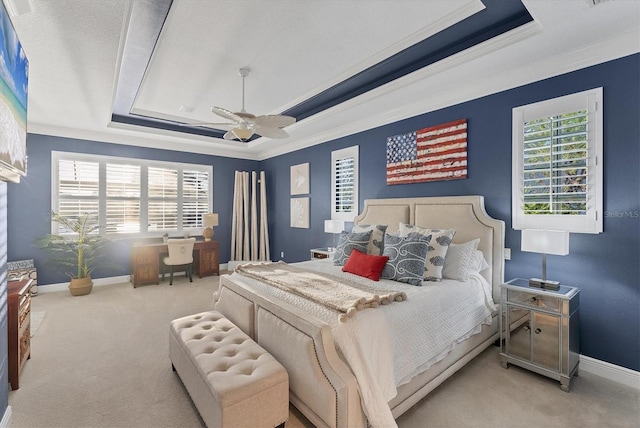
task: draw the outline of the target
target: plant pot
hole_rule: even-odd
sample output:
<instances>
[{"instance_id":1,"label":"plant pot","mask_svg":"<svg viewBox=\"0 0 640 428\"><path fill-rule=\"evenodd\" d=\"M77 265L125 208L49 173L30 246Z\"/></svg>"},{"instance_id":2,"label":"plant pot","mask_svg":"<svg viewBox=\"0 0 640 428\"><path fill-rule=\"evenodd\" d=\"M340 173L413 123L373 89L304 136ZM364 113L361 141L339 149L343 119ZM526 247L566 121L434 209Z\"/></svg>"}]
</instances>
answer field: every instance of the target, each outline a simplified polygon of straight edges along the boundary
<instances>
[{"instance_id":1,"label":"plant pot","mask_svg":"<svg viewBox=\"0 0 640 428\"><path fill-rule=\"evenodd\" d=\"M83 278L73 278L68 286L71 294L74 296L80 296L89 294L92 290L93 283L90 277Z\"/></svg>"}]
</instances>

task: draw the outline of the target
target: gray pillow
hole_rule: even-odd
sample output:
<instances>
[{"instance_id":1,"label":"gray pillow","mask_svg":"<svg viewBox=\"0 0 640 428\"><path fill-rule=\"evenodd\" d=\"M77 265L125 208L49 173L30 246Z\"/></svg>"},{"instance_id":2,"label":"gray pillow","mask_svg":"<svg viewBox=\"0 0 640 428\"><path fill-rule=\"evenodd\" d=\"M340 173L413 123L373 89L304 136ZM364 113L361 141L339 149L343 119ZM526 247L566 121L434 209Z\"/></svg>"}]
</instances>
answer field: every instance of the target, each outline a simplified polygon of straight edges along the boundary
<instances>
[{"instance_id":1,"label":"gray pillow","mask_svg":"<svg viewBox=\"0 0 640 428\"><path fill-rule=\"evenodd\" d=\"M344 266L354 248L358 249L361 252L366 254L369 241L372 233L371 231L360 233L350 233L343 231L340 235L338 244L333 257L333 263L337 266Z\"/></svg>"},{"instance_id":2,"label":"gray pillow","mask_svg":"<svg viewBox=\"0 0 640 428\"><path fill-rule=\"evenodd\" d=\"M381 274L381 278L389 279L418 286L422 285L423 277L425 269L425 261L429 248L429 244L431 237L418 234L411 234L411 236L403 237L394 235L386 234L383 255L390 257Z\"/></svg>"},{"instance_id":3,"label":"gray pillow","mask_svg":"<svg viewBox=\"0 0 640 428\"><path fill-rule=\"evenodd\" d=\"M384 246L384 236L388 225L376 224L371 225L365 224L361 224L359 225L354 225L352 229L352 233L360 233L370 231L372 232L367 248L367 254L376 255L382 255Z\"/></svg>"}]
</instances>

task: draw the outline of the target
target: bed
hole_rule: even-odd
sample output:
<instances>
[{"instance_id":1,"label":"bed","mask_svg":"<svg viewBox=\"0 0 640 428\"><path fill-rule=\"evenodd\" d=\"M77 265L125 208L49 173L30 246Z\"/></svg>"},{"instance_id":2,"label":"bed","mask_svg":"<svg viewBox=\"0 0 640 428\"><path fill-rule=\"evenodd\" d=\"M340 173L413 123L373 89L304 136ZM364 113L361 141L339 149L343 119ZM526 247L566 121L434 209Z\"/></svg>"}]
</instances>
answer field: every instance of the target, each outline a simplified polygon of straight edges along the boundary
<instances>
[{"instance_id":1,"label":"bed","mask_svg":"<svg viewBox=\"0 0 640 428\"><path fill-rule=\"evenodd\" d=\"M427 363L398 376L396 367L378 372L381 378L391 370L394 383L392 395L384 381L372 386L369 380L379 377L364 369L368 381L364 381L363 372L353 360L353 353L346 348L344 332L335 328L342 323L334 322L321 311L311 311L306 307L300 307L272 287L262 285L252 278L235 273L221 276L219 289L214 297L214 308L222 313L281 362L288 371L290 380L290 401L317 427L388 426L389 420L382 416L372 413L371 404L383 398L387 404L381 413L388 413L388 418L397 418L495 341L498 337L498 318L495 310L489 312L489 316L470 331L451 341L450 345ZM485 212L483 196L439 197L378 199L366 200L362 213L354 219L354 225L373 224L388 224L387 233L396 233L401 223L433 228L456 229L453 243L461 244L479 238L478 247L489 267L479 272L475 281L486 284L484 292L489 294L495 304L499 303L499 288L504 276L504 222L492 218ZM361 311L341 328L354 330L359 324L380 322L391 307L408 308L403 302L392 304L380 309ZM310 261L294 265L322 271L340 268L331 266L322 266L324 262ZM375 365L377 356L384 361L388 342L381 341L380 356L374 355L371 359ZM361 354L370 355L369 339L363 339ZM426 286L413 288L438 290L438 283ZM410 290L408 302L420 298ZM389 340L397 340L395 330ZM392 350L394 359L398 350Z\"/></svg>"}]
</instances>

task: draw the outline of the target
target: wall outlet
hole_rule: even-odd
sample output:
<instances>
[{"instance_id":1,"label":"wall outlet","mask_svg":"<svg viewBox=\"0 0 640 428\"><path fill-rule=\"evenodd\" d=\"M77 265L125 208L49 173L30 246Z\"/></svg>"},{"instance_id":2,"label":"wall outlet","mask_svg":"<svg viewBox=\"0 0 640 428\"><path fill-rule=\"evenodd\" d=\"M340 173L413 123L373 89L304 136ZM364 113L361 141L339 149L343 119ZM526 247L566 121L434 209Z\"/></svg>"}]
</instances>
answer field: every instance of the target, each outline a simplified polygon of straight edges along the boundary
<instances>
[{"instance_id":1,"label":"wall outlet","mask_svg":"<svg viewBox=\"0 0 640 428\"><path fill-rule=\"evenodd\" d=\"M504 251L504 259L506 260L510 260L511 258L511 249L509 248L505 248Z\"/></svg>"},{"instance_id":2,"label":"wall outlet","mask_svg":"<svg viewBox=\"0 0 640 428\"><path fill-rule=\"evenodd\" d=\"M283 258L284 258L284 253L282 250L280 257Z\"/></svg>"}]
</instances>

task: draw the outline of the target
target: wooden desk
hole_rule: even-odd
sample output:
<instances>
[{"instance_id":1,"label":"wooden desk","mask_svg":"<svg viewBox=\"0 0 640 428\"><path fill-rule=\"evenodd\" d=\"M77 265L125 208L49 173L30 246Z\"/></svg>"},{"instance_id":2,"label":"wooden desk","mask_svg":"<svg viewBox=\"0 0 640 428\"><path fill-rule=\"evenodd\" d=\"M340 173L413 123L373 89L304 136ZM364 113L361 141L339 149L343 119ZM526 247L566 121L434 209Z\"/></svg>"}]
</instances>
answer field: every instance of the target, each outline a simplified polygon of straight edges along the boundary
<instances>
[{"instance_id":1,"label":"wooden desk","mask_svg":"<svg viewBox=\"0 0 640 428\"><path fill-rule=\"evenodd\" d=\"M151 284L159 284L159 277L164 267L162 260L168 253L167 243L133 243L131 248L130 259L130 279L135 289L138 285ZM193 272L201 278L205 276L214 275L219 275L219 252L218 241L196 241L194 245L194 253Z\"/></svg>"},{"instance_id":2,"label":"wooden desk","mask_svg":"<svg viewBox=\"0 0 640 428\"><path fill-rule=\"evenodd\" d=\"M30 318L31 310L30 303L31 301L30 290L33 279L25 278L26 279L7 281L7 308L8 312L7 316L8 340L8 378L12 390L19 389L19 376L26 361L30 358Z\"/></svg>"}]
</instances>

